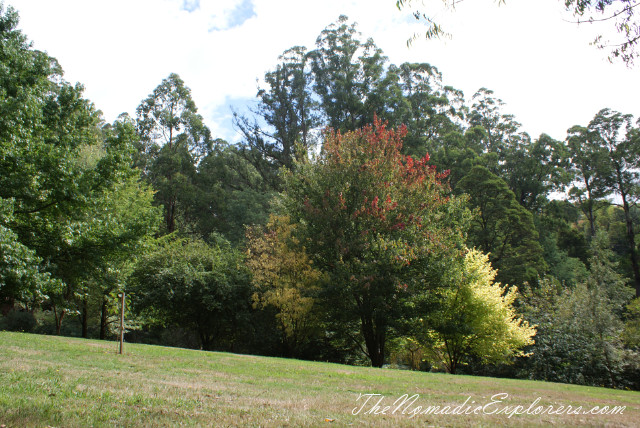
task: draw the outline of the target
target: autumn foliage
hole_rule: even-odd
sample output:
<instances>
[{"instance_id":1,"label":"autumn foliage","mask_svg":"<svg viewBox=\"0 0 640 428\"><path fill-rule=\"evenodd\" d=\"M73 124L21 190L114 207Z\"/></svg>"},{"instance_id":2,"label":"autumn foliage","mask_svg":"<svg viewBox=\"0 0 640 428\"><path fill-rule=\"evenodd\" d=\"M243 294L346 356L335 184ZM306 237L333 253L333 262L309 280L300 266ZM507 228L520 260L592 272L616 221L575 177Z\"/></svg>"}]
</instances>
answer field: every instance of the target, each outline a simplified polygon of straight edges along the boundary
<instances>
[{"instance_id":1,"label":"autumn foliage","mask_svg":"<svg viewBox=\"0 0 640 428\"><path fill-rule=\"evenodd\" d=\"M374 366L382 365L387 332L402 311L407 299L435 283L439 264L448 258L457 257L462 237L458 226L464 215L458 200L448 196L447 186L442 180L447 173L439 173L426 156L417 160L402 154L402 142L406 132L405 128L389 129L376 118L373 125L345 134L329 131L325 133L323 150L314 161L297 166L296 173L287 176L284 203L293 220L304 225L305 244L316 266L331 275L330 285L323 291L331 312L341 331L354 340L358 337L364 340L363 348Z\"/></svg>"}]
</instances>

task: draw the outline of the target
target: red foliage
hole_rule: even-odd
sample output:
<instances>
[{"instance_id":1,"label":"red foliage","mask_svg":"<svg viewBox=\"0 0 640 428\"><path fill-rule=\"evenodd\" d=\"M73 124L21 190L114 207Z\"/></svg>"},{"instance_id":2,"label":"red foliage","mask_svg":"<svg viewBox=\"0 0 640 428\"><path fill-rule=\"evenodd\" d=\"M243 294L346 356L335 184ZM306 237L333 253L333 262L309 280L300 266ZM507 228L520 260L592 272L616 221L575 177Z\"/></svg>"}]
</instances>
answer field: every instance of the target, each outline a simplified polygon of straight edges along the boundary
<instances>
[{"instance_id":1,"label":"red foliage","mask_svg":"<svg viewBox=\"0 0 640 428\"><path fill-rule=\"evenodd\" d=\"M314 207L305 199L304 204L305 211L316 215L322 212L329 214L336 211L346 212L352 221L357 221L360 227L367 226L359 235L364 238L369 232L380 231L402 231L409 227L414 227L419 230L423 227L423 219L425 214L448 201L442 180L448 175L448 171L437 173L435 165L429 165L430 155L417 159L401 154L403 140L407 133L406 127L402 126L396 130L390 129L376 115L373 124L356 131L343 134L329 130L325 134L324 145L320 163L335 172L334 181L325 184L321 203Z\"/></svg>"}]
</instances>

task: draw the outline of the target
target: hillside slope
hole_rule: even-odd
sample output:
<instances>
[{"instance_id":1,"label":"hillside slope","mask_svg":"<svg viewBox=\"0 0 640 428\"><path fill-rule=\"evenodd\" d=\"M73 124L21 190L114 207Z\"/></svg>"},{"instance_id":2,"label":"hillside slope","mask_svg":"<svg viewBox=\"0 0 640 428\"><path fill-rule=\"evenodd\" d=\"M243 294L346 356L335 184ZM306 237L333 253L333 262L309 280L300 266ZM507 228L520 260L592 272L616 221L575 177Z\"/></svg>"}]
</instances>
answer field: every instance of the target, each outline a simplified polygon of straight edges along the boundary
<instances>
[{"instance_id":1,"label":"hillside slope","mask_svg":"<svg viewBox=\"0 0 640 428\"><path fill-rule=\"evenodd\" d=\"M116 355L117 343L111 342L0 332L0 424L9 427L36 426L74 427L99 426L292 426L549 426L636 426L640 416L640 393L561 384L354 367L294 360L208 352L144 345L126 344L126 355ZM581 414L595 406L603 407L626 406L621 414ZM545 414L533 415L538 406L544 406ZM398 400L405 394L413 398L403 402ZM549 405L556 414L548 415Z\"/></svg>"}]
</instances>

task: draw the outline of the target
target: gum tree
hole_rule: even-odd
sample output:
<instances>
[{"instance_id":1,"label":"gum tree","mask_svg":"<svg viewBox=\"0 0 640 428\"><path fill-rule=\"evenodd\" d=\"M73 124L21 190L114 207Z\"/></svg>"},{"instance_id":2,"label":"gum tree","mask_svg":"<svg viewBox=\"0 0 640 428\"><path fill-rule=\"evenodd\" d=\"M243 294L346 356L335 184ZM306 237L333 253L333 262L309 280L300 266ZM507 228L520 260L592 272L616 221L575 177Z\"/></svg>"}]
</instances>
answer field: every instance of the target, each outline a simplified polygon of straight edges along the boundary
<instances>
[{"instance_id":1,"label":"gum tree","mask_svg":"<svg viewBox=\"0 0 640 428\"><path fill-rule=\"evenodd\" d=\"M198 162L211 151L212 143L210 132L204 123L191 96L191 91L177 74L172 73L157 86L147 99L143 101L137 109L137 127L140 138L140 167L158 192L155 200L164 207L166 230L169 234L176 229L176 222L185 207L193 197L195 190L193 183Z\"/></svg>"}]
</instances>

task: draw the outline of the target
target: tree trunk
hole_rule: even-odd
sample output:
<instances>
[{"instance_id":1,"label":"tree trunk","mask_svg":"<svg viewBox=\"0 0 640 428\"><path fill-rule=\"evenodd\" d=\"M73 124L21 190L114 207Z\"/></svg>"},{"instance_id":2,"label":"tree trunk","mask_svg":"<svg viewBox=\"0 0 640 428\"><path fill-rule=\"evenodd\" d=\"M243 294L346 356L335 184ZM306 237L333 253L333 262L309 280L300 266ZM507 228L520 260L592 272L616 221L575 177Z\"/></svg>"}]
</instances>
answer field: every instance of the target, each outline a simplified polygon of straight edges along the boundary
<instances>
[{"instance_id":1,"label":"tree trunk","mask_svg":"<svg viewBox=\"0 0 640 428\"><path fill-rule=\"evenodd\" d=\"M175 197L172 197L171 200L168 205L167 210L167 220L166 218L167 229L168 233L172 233L175 229L175 206L176 204Z\"/></svg>"},{"instance_id":2,"label":"tree trunk","mask_svg":"<svg viewBox=\"0 0 640 428\"><path fill-rule=\"evenodd\" d=\"M0 315L5 316L14 309L15 304L15 300L12 298L7 297L1 302L0 303Z\"/></svg>"},{"instance_id":3,"label":"tree trunk","mask_svg":"<svg viewBox=\"0 0 640 428\"><path fill-rule=\"evenodd\" d=\"M106 340L107 320L108 315L107 310L107 301L106 296L103 296L102 304L101 307L100 330L99 335L99 339L101 340Z\"/></svg>"},{"instance_id":4,"label":"tree trunk","mask_svg":"<svg viewBox=\"0 0 640 428\"><path fill-rule=\"evenodd\" d=\"M82 303L82 316L81 314L82 322L82 337L84 338L88 338L88 300L89 299L85 298Z\"/></svg>"},{"instance_id":5,"label":"tree trunk","mask_svg":"<svg viewBox=\"0 0 640 428\"><path fill-rule=\"evenodd\" d=\"M624 213L625 213L626 226L627 238L629 246L632 270L633 271L636 295L636 297L640 297L640 267L638 261L638 257L636 249L635 236L633 225L633 220L631 216L629 205L626 198L626 194L623 193L622 196Z\"/></svg>"},{"instance_id":6,"label":"tree trunk","mask_svg":"<svg viewBox=\"0 0 640 428\"><path fill-rule=\"evenodd\" d=\"M588 212L587 212L589 224L590 226L590 236L591 238L595 237L595 220L593 210L593 206L594 202L592 196L591 190L588 184L588 180L585 180L585 182L588 194L587 208Z\"/></svg>"},{"instance_id":7,"label":"tree trunk","mask_svg":"<svg viewBox=\"0 0 640 428\"><path fill-rule=\"evenodd\" d=\"M55 320L56 328L56 335L61 335L61 328L62 322L66 312L63 308L59 315L55 305L53 307Z\"/></svg>"},{"instance_id":8,"label":"tree trunk","mask_svg":"<svg viewBox=\"0 0 640 428\"><path fill-rule=\"evenodd\" d=\"M209 336L201 330L199 331L200 341L200 349L203 350L210 350L211 343L211 340Z\"/></svg>"},{"instance_id":9,"label":"tree trunk","mask_svg":"<svg viewBox=\"0 0 640 428\"><path fill-rule=\"evenodd\" d=\"M362 316L362 332L364 337L368 355L370 359L372 366L375 367L381 368L384 363L386 331L386 324L380 320L376 323L372 317Z\"/></svg>"}]
</instances>

